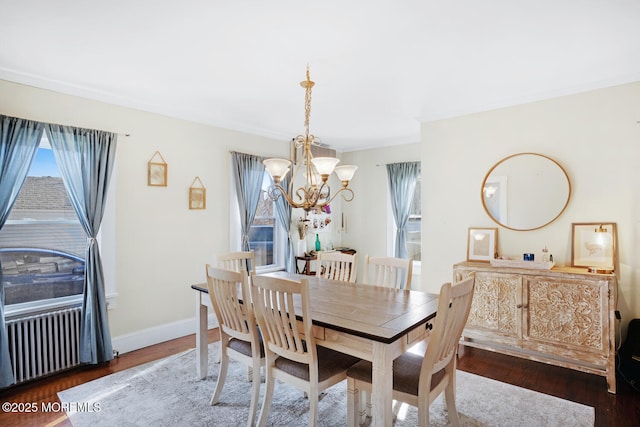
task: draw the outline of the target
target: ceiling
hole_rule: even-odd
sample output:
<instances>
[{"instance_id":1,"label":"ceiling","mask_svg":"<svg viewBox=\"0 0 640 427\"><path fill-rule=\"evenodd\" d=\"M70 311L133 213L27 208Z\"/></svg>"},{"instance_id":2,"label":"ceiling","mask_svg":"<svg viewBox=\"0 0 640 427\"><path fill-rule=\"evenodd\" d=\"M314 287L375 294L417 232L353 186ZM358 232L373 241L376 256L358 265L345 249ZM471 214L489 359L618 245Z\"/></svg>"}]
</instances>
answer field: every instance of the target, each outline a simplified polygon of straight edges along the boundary
<instances>
[{"instance_id":1,"label":"ceiling","mask_svg":"<svg viewBox=\"0 0 640 427\"><path fill-rule=\"evenodd\" d=\"M310 128L326 144L342 152L419 141L419 122L446 118L640 80L640 0L449 0L327 0L323 1L285 0L192 0L170 1L146 0L0 0L0 78L25 84L199 122L285 140L304 132L304 91L299 85L309 64L314 87Z\"/></svg>"}]
</instances>

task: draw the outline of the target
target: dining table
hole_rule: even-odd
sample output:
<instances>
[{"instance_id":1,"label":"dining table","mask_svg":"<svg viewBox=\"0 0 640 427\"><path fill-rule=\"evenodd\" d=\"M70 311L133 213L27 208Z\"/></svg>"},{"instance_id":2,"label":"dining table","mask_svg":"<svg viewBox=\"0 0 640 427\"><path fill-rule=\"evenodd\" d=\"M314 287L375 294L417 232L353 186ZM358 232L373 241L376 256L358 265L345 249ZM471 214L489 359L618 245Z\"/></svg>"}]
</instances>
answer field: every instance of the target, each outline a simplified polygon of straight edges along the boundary
<instances>
[{"instance_id":1,"label":"dining table","mask_svg":"<svg viewBox=\"0 0 640 427\"><path fill-rule=\"evenodd\" d=\"M346 353L372 362L372 426L392 426L393 361L413 345L426 338L432 326L431 321L435 317L438 303L437 296L425 292L335 281L322 278L278 271L266 275L296 281L304 279L309 283L313 332L317 345ZM211 305L206 284L190 285L197 295L196 316L196 343L197 375L202 379L206 378L208 370L208 309Z\"/></svg>"}]
</instances>

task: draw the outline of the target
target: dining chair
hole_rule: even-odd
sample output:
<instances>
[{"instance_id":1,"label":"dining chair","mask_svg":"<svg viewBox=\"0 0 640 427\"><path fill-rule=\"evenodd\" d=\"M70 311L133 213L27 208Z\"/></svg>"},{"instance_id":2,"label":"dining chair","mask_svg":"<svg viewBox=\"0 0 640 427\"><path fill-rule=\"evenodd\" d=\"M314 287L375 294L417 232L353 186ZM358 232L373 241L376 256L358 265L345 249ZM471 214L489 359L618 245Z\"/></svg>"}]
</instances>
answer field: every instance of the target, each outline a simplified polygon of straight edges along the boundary
<instances>
[{"instance_id":1,"label":"dining chair","mask_svg":"<svg viewBox=\"0 0 640 427\"><path fill-rule=\"evenodd\" d=\"M210 404L215 405L219 400L227 374L230 359L235 360L251 368L250 372L252 384L251 400L247 425L251 427L254 423L257 403L259 398L261 366L265 365L265 353L263 344L260 338L255 315L252 304L248 303L251 299L248 277L243 271L238 272L213 267L207 264L207 286L211 302L218 320L221 346L220 357L220 369L214 392Z\"/></svg>"},{"instance_id":2,"label":"dining chair","mask_svg":"<svg viewBox=\"0 0 640 427\"><path fill-rule=\"evenodd\" d=\"M443 284L440 291L437 312L424 356L407 351L393 361L393 399L418 407L418 425L429 426L429 406L443 391L451 425L460 426L460 420L455 406L456 362L456 350L470 311L473 294L475 277L472 276L456 284L447 283ZM349 427L358 425L363 414L360 407L361 401L360 392L371 393L372 365L370 361L361 361L347 370L348 422Z\"/></svg>"},{"instance_id":3,"label":"dining chair","mask_svg":"<svg viewBox=\"0 0 640 427\"><path fill-rule=\"evenodd\" d=\"M411 289L412 269L413 261L412 257L407 259L390 257L371 257L367 255L365 258L365 268L364 272L363 283L371 285L383 286L398 289Z\"/></svg>"},{"instance_id":4,"label":"dining chair","mask_svg":"<svg viewBox=\"0 0 640 427\"><path fill-rule=\"evenodd\" d=\"M316 276L334 280L355 283L357 274L357 254L347 254L336 251L330 252L318 252L317 257Z\"/></svg>"},{"instance_id":5,"label":"dining chair","mask_svg":"<svg viewBox=\"0 0 640 427\"><path fill-rule=\"evenodd\" d=\"M255 260L254 251L241 251L237 252L232 252L215 255L215 263L219 268L223 268L227 270L238 271L244 271L246 275L251 275L251 273L255 273Z\"/></svg>"},{"instance_id":6,"label":"dining chair","mask_svg":"<svg viewBox=\"0 0 640 427\"><path fill-rule=\"evenodd\" d=\"M229 252L215 255L214 260L217 267L232 271L243 272L250 277L252 273L255 273L255 258L254 251L239 251L235 252ZM249 382L253 375L252 368L248 365L246 375ZM220 363L219 356L215 358L215 363Z\"/></svg>"},{"instance_id":7,"label":"dining chair","mask_svg":"<svg viewBox=\"0 0 640 427\"><path fill-rule=\"evenodd\" d=\"M302 278L300 282L267 276L257 275L252 279L251 291L257 319L263 338L266 353L265 380L266 385L257 426L263 427L267 422L272 402L275 381L279 380L303 391L309 397L309 426L316 426L318 417L318 397L319 393L344 380L348 368L360 360L358 358L316 345L316 341L312 331L312 324L308 281Z\"/></svg>"}]
</instances>

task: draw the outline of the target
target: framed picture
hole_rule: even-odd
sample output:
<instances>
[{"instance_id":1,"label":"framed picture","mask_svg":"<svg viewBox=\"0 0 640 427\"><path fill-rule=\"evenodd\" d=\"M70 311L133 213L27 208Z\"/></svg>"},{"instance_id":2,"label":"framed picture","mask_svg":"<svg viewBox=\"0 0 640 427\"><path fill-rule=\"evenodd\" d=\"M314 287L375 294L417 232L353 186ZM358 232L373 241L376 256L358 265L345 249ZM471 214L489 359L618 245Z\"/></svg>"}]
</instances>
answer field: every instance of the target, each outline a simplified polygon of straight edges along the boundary
<instances>
[{"instance_id":1,"label":"framed picture","mask_svg":"<svg viewBox=\"0 0 640 427\"><path fill-rule=\"evenodd\" d=\"M164 159L158 151L156 151L148 163L148 186L158 186L167 187L167 172L168 166ZM160 158L161 162L154 161L157 155Z\"/></svg>"},{"instance_id":2,"label":"framed picture","mask_svg":"<svg viewBox=\"0 0 640 427\"><path fill-rule=\"evenodd\" d=\"M467 257L467 261L484 261L488 262L496 256L497 252L497 238L498 228L469 228L468 234Z\"/></svg>"},{"instance_id":3,"label":"framed picture","mask_svg":"<svg viewBox=\"0 0 640 427\"><path fill-rule=\"evenodd\" d=\"M616 223L572 223L572 267L584 267L597 269L614 270L616 263L617 234Z\"/></svg>"},{"instance_id":4,"label":"framed picture","mask_svg":"<svg viewBox=\"0 0 640 427\"><path fill-rule=\"evenodd\" d=\"M189 190L189 209L206 209L206 189L203 184L199 177L196 177ZM195 186L196 182L198 182L200 186Z\"/></svg>"}]
</instances>

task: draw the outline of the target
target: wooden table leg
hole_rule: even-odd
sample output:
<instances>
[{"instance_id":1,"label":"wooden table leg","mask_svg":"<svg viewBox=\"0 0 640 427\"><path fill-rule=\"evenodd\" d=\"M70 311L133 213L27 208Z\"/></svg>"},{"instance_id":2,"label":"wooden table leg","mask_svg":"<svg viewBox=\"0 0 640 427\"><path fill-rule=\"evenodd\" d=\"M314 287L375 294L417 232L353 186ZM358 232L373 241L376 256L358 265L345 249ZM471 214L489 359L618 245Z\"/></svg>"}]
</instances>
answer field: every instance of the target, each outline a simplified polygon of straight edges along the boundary
<instances>
[{"instance_id":1,"label":"wooden table leg","mask_svg":"<svg viewBox=\"0 0 640 427\"><path fill-rule=\"evenodd\" d=\"M391 426L393 418L392 405L393 375L393 358L389 351L389 346L379 342L373 342L373 349L372 374L372 402L373 406L372 423L373 427L382 426Z\"/></svg>"},{"instance_id":2,"label":"wooden table leg","mask_svg":"<svg viewBox=\"0 0 640 427\"><path fill-rule=\"evenodd\" d=\"M197 374L200 379L205 379L208 372L208 310L207 305L202 303L203 292L196 292L196 362Z\"/></svg>"}]
</instances>

